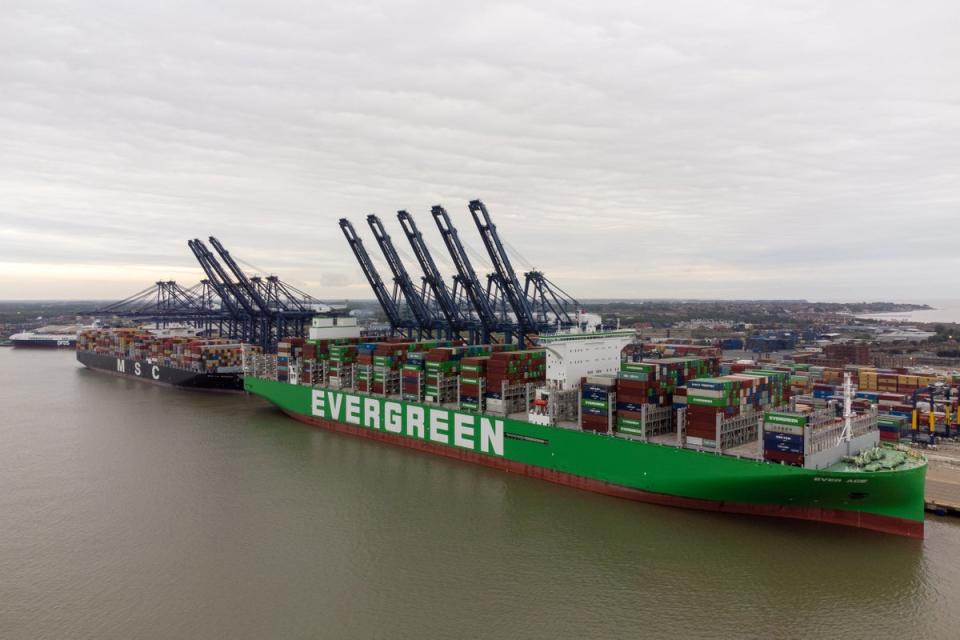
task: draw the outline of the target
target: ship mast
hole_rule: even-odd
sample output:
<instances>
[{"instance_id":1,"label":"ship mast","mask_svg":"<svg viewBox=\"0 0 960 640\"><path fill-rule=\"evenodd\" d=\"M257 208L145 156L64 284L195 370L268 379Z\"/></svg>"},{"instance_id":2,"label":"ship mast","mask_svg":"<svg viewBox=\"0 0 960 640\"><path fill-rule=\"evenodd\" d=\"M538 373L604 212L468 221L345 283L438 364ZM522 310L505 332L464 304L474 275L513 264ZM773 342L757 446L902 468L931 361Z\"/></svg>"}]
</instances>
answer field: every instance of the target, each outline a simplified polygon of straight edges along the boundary
<instances>
[{"instance_id":1,"label":"ship mast","mask_svg":"<svg viewBox=\"0 0 960 640\"><path fill-rule=\"evenodd\" d=\"M850 371L844 373L843 395L844 407L844 427L841 433L838 443L845 442L849 443L852 438L852 410L853 388Z\"/></svg>"}]
</instances>

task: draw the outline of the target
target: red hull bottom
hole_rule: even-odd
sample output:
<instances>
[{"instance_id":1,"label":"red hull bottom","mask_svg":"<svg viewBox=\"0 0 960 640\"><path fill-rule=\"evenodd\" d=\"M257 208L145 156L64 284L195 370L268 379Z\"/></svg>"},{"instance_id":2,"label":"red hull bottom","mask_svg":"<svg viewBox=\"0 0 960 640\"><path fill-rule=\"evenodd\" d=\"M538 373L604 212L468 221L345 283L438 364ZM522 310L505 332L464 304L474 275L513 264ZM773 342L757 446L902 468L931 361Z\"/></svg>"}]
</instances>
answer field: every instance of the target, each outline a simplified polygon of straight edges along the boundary
<instances>
[{"instance_id":1,"label":"red hull bottom","mask_svg":"<svg viewBox=\"0 0 960 640\"><path fill-rule=\"evenodd\" d=\"M545 468L436 444L388 433L284 411L289 416L301 422L333 431L386 442L396 445L503 470L589 491L642 502L708 511L815 521L866 529L919 539L924 538L924 523L910 520L861 512L811 507L793 507L778 505L746 504L682 497L644 491Z\"/></svg>"}]
</instances>

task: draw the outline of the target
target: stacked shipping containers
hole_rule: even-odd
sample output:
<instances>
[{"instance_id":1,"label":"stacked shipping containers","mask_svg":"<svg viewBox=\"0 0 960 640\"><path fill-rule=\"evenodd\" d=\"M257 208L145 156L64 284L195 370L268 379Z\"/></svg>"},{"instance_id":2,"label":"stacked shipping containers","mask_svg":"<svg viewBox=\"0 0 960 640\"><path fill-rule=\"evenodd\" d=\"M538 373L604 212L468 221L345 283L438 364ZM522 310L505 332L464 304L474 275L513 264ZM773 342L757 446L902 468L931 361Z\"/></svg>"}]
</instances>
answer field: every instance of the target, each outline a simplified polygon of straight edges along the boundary
<instances>
[{"instance_id":1,"label":"stacked shipping containers","mask_svg":"<svg viewBox=\"0 0 960 640\"><path fill-rule=\"evenodd\" d=\"M616 427L627 433L636 433L641 426L643 405L662 406L673 406L676 393L691 380L708 377L717 373L719 365L717 358L687 357L678 357L636 362L627 361L622 363L616 382L617 401L616 408Z\"/></svg>"},{"instance_id":2,"label":"stacked shipping containers","mask_svg":"<svg viewBox=\"0 0 960 640\"><path fill-rule=\"evenodd\" d=\"M115 329L93 329L80 332L78 336L77 349L111 357L151 362L162 366L204 372L236 372L241 370L244 346L225 339L213 338L200 338L189 336L174 336L162 337L136 328L119 328ZM259 348L246 344L247 351L258 352Z\"/></svg>"},{"instance_id":3,"label":"stacked shipping containers","mask_svg":"<svg viewBox=\"0 0 960 640\"><path fill-rule=\"evenodd\" d=\"M899 415L886 414L878 416L878 426L880 439L884 441L897 442L902 436L908 436L912 427L911 421L907 416Z\"/></svg>"},{"instance_id":4,"label":"stacked shipping containers","mask_svg":"<svg viewBox=\"0 0 960 640\"><path fill-rule=\"evenodd\" d=\"M409 353L402 366L400 383L401 397L405 400L419 402L423 400L423 377L426 353L422 351L416 351Z\"/></svg>"},{"instance_id":5,"label":"stacked shipping containers","mask_svg":"<svg viewBox=\"0 0 960 640\"><path fill-rule=\"evenodd\" d=\"M805 428L809 422L809 416L804 414L789 412L765 412L763 419L763 456L765 460L799 466L804 466L804 446Z\"/></svg>"},{"instance_id":6,"label":"stacked shipping containers","mask_svg":"<svg viewBox=\"0 0 960 640\"><path fill-rule=\"evenodd\" d=\"M297 361L302 359L303 353L304 339L300 337L286 337L278 342L277 351L277 379L280 381L288 381L290 377L290 368L295 365Z\"/></svg>"},{"instance_id":7,"label":"stacked shipping containers","mask_svg":"<svg viewBox=\"0 0 960 640\"><path fill-rule=\"evenodd\" d=\"M584 378L581 383L581 429L604 433L609 432L612 418L615 411L616 391L616 377L612 376L597 375Z\"/></svg>"},{"instance_id":8,"label":"stacked shipping containers","mask_svg":"<svg viewBox=\"0 0 960 640\"><path fill-rule=\"evenodd\" d=\"M487 377L487 365L490 359L489 355L484 356L472 356L463 358L461 364L459 395L459 403L461 408L476 411L483 410L482 400Z\"/></svg>"},{"instance_id":9,"label":"stacked shipping containers","mask_svg":"<svg viewBox=\"0 0 960 640\"><path fill-rule=\"evenodd\" d=\"M485 397L492 399L502 399L502 390L504 382L508 387L530 383L537 384L545 382L546 366L546 355L543 349L529 349L514 351L499 351L491 354L486 366L486 388Z\"/></svg>"},{"instance_id":10,"label":"stacked shipping containers","mask_svg":"<svg viewBox=\"0 0 960 640\"><path fill-rule=\"evenodd\" d=\"M687 406L686 431L688 437L703 439L704 446L716 446L717 422L740 415L744 412L782 404L789 398L789 373L780 371L760 370L751 370L744 373L712 378L692 380L687 384L686 401Z\"/></svg>"},{"instance_id":11,"label":"stacked shipping containers","mask_svg":"<svg viewBox=\"0 0 960 640\"><path fill-rule=\"evenodd\" d=\"M659 358L680 357L698 357L707 359L714 358L719 359L722 354L721 349L715 346L656 343L644 343L641 347L644 353L651 354L657 354Z\"/></svg>"}]
</instances>

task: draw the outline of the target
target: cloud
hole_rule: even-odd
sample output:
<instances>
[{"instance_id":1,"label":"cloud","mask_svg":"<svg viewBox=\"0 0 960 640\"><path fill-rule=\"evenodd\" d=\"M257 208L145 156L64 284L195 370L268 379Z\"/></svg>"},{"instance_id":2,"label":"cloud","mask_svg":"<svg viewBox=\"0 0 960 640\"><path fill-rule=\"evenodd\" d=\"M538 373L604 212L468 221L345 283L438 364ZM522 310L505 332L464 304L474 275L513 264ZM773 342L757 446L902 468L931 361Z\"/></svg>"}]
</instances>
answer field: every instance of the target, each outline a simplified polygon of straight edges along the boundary
<instances>
[{"instance_id":1,"label":"cloud","mask_svg":"<svg viewBox=\"0 0 960 640\"><path fill-rule=\"evenodd\" d=\"M76 277L95 268L125 268L144 280L200 277L185 239L216 234L234 254L325 298L372 297L336 223L349 216L376 253L363 217L376 211L405 249L394 211L408 208L434 248L443 249L428 208L443 202L466 240L481 249L465 203L481 196L510 245L575 296L655 297L913 298L942 292L928 276L933 264L955 271L956 244L949 235L960 201L960 43L954 33L960 11L954 3L709 2L471 3L405 2L312 3L295 2L55 2L13 0L0 22L0 297L122 297L142 287L126 278Z\"/></svg>"}]
</instances>

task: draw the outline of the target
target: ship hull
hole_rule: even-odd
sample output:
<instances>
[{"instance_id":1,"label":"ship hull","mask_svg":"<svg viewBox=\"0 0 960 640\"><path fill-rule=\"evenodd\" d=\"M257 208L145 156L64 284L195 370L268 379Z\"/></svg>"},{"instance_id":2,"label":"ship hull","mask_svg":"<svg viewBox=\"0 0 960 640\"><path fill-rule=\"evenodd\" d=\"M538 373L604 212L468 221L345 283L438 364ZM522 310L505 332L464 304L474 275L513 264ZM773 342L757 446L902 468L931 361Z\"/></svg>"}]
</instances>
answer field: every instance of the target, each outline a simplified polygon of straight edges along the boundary
<instances>
[{"instance_id":1,"label":"ship hull","mask_svg":"<svg viewBox=\"0 0 960 640\"><path fill-rule=\"evenodd\" d=\"M61 340L41 339L11 339L11 346L15 348L40 349L72 349L76 348L76 339L72 338L66 338Z\"/></svg>"},{"instance_id":2,"label":"ship hull","mask_svg":"<svg viewBox=\"0 0 960 640\"><path fill-rule=\"evenodd\" d=\"M243 390L243 379L240 374L230 373L203 373L172 367L168 367L131 359L126 359L83 351L77 351L77 361L91 369L141 381L184 389L223 392L239 392Z\"/></svg>"},{"instance_id":3,"label":"ship hull","mask_svg":"<svg viewBox=\"0 0 960 640\"><path fill-rule=\"evenodd\" d=\"M581 489L649 503L711 511L807 520L850 526L915 538L923 538L923 489L926 465L920 465L906 470L869 473L817 471L636 441L588 432L540 426L521 421L488 417L487 425L502 423L503 437L501 450L480 450L475 439L460 447L432 440L432 430L412 431L402 418L393 426L365 417L365 408L390 416L388 404L407 412L412 404L353 393L324 390L247 377L246 389L269 400L294 419L314 426L496 468ZM413 405L430 417L437 411L448 426L460 421L478 425L477 414ZM350 412L350 397L357 398L358 411Z\"/></svg>"}]
</instances>

